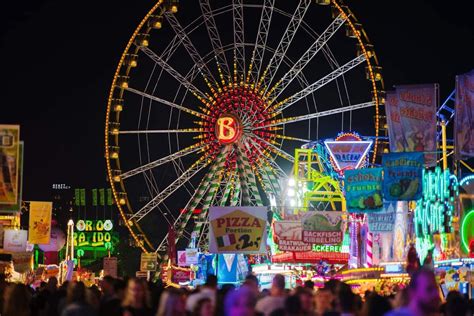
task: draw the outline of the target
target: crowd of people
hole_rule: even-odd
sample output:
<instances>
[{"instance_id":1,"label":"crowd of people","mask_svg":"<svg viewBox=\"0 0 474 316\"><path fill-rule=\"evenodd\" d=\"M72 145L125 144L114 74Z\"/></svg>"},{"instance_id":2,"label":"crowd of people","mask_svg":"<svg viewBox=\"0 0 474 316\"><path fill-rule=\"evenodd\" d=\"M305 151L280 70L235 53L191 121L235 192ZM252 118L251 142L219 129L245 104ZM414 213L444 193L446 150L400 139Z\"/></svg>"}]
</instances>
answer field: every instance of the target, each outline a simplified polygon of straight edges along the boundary
<instances>
[{"instance_id":1,"label":"crowd of people","mask_svg":"<svg viewBox=\"0 0 474 316\"><path fill-rule=\"evenodd\" d=\"M241 286L225 285L218 289L216 276L210 275L204 285L191 292L185 289L165 288L162 283L151 283L141 279L131 278L126 281L108 276L104 277L99 286L86 287L81 281L65 282L59 286L54 276L34 290L30 287L22 284L7 283L4 279L0 279L0 304L1 316L78 316L82 315L91 316L255 316L435 316L469 316L474 315L473 301L468 299L458 292L452 290L442 302L433 271L421 269L412 275L409 286L390 298L368 291L362 296L356 295L348 284L337 280L329 280L322 288L316 289L311 281L307 281L304 285L290 290L286 288L284 275L275 274L270 289L260 290L257 277L249 274Z\"/></svg>"}]
</instances>

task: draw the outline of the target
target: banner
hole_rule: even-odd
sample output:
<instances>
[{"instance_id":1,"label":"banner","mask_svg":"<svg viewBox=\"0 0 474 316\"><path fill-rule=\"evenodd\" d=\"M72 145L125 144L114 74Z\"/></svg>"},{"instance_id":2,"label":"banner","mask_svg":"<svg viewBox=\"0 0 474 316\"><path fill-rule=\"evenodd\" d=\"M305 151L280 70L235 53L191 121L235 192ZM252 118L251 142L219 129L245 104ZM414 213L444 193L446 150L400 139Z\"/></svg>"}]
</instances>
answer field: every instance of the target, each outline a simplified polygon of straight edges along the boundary
<instances>
[{"instance_id":1,"label":"banner","mask_svg":"<svg viewBox=\"0 0 474 316\"><path fill-rule=\"evenodd\" d=\"M329 245L342 243L343 239L342 211L310 211L303 215L302 221L303 231L303 242L313 244L320 244Z\"/></svg>"},{"instance_id":2,"label":"banner","mask_svg":"<svg viewBox=\"0 0 474 316\"><path fill-rule=\"evenodd\" d=\"M75 206L80 206L81 193L80 189L77 188L73 191L75 191L74 198Z\"/></svg>"},{"instance_id":3,"label":"banner","mask_svg":"<svg viewBox=\"0 0 474 316\"><path fill-rule=\"evenodd\" d=\"M17 212L20 210L22 201L22 197L23 177L23 172L24 150L24 142L20 140L19 144L19 148L18 169L18 192L16 202L13 204L0 204L0 212Z\"/></svg>"},{"instance_id":4,"label":"banner","mask_svg":"<svg viewBox=\"0 0 474 316\"><path fill-rule=\"evenodd\" d=\"M424 155L420 152L414 152L410 153L392 153L383 155L382 160L382 164L384 168L383 191L384 199L390 201L408 201L421 199L422 195L422 181L424 162Z\"/></svg>"},{"instance_id":5,"label":"banner","mask_svg":"<svg viewBox=\"0 0 474 316\"><path fill-rule=\"evenodd\" d=\"M17 125L0 125L0 205L5 204L9 205L18 203L17 202L19 192L18 188L19 170L19 160L20 156L19 141L20 127Z\"/></svg>"},{"instance_id":6,"label":"banner","mask_svg":"<svg viewBox=\"0 0 474 316\"><path fill-rule=\"evenodd\" d=\"M82 206L86 206L86 189L80 189L80 205Z\"/></svg>"},{"instance_id":7,"label":"banner","mask_svg":"<svg viewBox=\"0 0 474 316\"><path fill-rule=\"evenodd\" d=\"M211 207L209 210L209 219L210 223L209 234L209 253L237 253L254 254L266 252L266 239L267 211L267 207Z\"/></svg>"},{"instance_id":8,"label":"banner","mask_svg":"<svg viewBox=\"0 0 474 316\"><path fill-rule=\"evenodd\" d=\"M98 190L96 189L92 189L92 204L93 206L97 206L98 204Z\"/></svg>"},{"instance_id":9,"label":"banner","mask_svg":"<svg viewBox=\"0 0 474 316\"><path fill-rule=\"evenodd\" d=\"M393 232L395 223L396 213L396 202L384 202L384 210L381 212L368 214L368 220L369 232L373 233Z\"/></svg>"},{"instance_id":10,"label":"banner","mask_svg":"<svg viewBox=\"0 0 474 316\"><path fill-rule=\"evenodd\" d=\"M108 188L107 191L107 205L109 206L113 205L112 192L110 188Z\"/></svg>"},{"instance_id":11,"label":"banner","mask_svg":"<svg viewBox=\"0 0 474 316\"><path fill-rule=\"evenodd\" d=\"M105 190L104 188L100 188L99 191L99 202L100 206L105 206Z\"/></svg>"},{"instance_id":12,"label":"banner","mask_svg":"<svg viewBox=\"0 0 474 316\"><path fill-rule=\"evenodd\" d=\"M436 165L436 131L437 133L436 115L438 99L437 97L438 89L437 84L427 84L425 85L417 85L397 86L395 91L388 92L385 105L386 109L389 134L390 152L411 152L415 151L429 153L425 155L425 163L430 166Z\"/></svg>"},{"instance_id":13,"label":"banner","mask_svg":"<svg viewBox=\"0 0 474 316\"><path fill-rule=\"evenodd\" d=\"M51 221L52 211L52 202L37 202L33 201L30 202L29 219L29 236L28 241L32 244L49 244L50 242Z\"/></svg>"},{"instance_id":14,"label":"banner","mask_svg":"<svg viewBox=\"0 0 474 316\"><path fill-rule=\"evenodd\" d=\"M348 170L344 172L345 180L345 187L347 208L350 213L367 213L380 211L383 205L382 194L382 168L369 168L371 169Z\"/></svg>"},{"instance_id":15,"label":"banner","mask_svg":"<svg viewBox=\"0 0 474 316\"><path fill-rule=\"evenodd\" d=\"M26 251L27 239L28 232L25 230L4 229L3 249L4 251L13 252L24 252Z\"/></svg>"},{"instance_id":16,"label":"banner","mask_svg":"<svg viewBox=\"0 0 474 316\"><path fill-rule=\"evenodd\" d=\"M454 127L455 131L455 139L456 159L466 159L474 156L474 88L474 69L470 72L456 77L456 90L455 113Z\"/></svg>"}]
</instances>

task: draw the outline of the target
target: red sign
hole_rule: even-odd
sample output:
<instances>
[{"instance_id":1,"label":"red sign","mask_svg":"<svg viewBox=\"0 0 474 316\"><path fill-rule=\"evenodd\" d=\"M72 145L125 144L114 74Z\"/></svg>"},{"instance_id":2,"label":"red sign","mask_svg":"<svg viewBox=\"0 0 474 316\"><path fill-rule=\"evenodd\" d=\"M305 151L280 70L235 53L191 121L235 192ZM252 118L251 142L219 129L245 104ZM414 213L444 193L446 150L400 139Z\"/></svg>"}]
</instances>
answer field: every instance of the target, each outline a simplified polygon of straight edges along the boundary
<instances>
[{"instance_id":1,"label":"red sign","mask_svg":"<svg viewBox=\"0 0 474 316\"><path fill-rule=\"evenodd\" d=\"M272 256L272 262L275 263L318 263L322 260L327 262L331 264L342 264L347 263L349 259L349 253L333 252L315 252L309 251L307 252L291 252L283 253Z\"/></svg>"}]
</instances>

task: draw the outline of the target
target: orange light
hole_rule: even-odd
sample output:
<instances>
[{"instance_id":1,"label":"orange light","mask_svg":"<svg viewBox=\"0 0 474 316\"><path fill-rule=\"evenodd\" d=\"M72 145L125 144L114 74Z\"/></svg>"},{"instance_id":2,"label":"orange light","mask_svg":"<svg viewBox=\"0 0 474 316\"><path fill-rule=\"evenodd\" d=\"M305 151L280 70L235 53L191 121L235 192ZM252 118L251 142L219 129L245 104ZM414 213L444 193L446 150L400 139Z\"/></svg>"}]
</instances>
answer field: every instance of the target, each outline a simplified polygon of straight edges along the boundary
<instances>
[{"instance_id":1,"label":"orange light","mask_svg":"<svg viewBox=\"0 0 474 316\"><path fill-rule=\"evenodd\" d=\"M216 134L217 138L221 143L226 144L234 143L239 138L241 133L240 126L240 122L234 115L226 114L220 117L219 117L216 123Z\"/></svg>"}]
</instances>

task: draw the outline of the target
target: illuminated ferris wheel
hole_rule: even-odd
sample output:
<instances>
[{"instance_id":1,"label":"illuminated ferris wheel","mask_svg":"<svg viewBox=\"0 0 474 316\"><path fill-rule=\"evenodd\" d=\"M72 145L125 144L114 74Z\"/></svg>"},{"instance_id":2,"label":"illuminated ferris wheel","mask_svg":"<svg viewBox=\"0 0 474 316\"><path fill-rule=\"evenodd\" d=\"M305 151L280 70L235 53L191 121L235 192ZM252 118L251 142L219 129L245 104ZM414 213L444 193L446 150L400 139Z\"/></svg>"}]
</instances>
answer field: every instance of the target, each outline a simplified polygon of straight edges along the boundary
<instances>
[{"instance_id":1,"label":"illuminated ferris wheel","mask_svg":"<svg viewBox=\"0 0 474 316\"><path fill-rule=\"evenodd\" d=\"M207 211L210 206L267 205L281 194L283 179L287 178L294 160L293 149L309 141L331 136L343 130L350 130L360 125L366 134L378 136L383 84L376 56L361 25L347 6L336 0L260 1L200 1L187 2L178 8L177 1L158 2L145 16L130 39L122 55L114 77L107 105L105 133L105 147L108 176L119 211L132 236L143 251L165 252L167 245L167 226L173 226L180 243L186 244L194 236L198 246L207 249ZM375 160L378 146L376 138L372 155Z\"/></svg>"}]
</instances>

